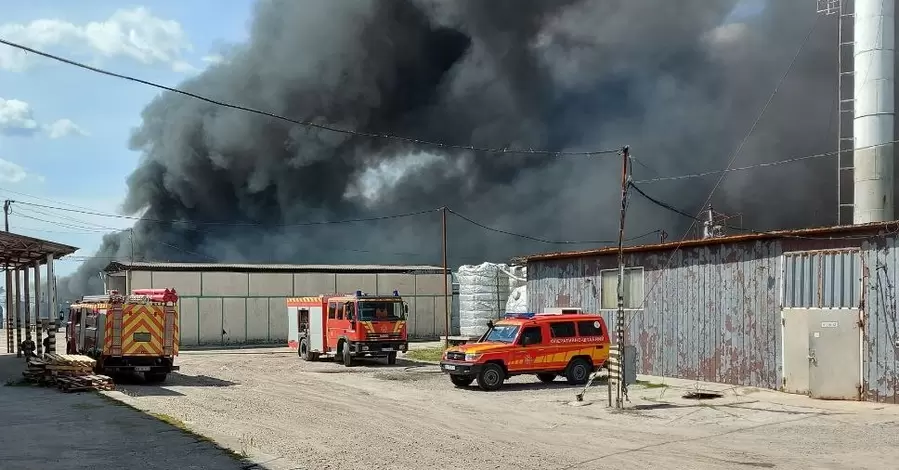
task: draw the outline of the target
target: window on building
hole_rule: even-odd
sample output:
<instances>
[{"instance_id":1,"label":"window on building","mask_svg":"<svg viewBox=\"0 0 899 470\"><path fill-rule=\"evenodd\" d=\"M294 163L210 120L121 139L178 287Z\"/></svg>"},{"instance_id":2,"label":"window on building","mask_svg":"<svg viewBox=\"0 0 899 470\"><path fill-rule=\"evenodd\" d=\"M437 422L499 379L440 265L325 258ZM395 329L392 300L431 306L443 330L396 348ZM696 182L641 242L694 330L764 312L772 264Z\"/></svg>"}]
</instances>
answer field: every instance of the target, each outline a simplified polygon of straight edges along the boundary
<instances>
[{"instance_id":1,"label":"window on building","mask_svg":"<svg viewBox=\"0 0 899 470\"><path fill-rule=\"evenodd\" d=\"M550 332L552 338L568 338L576 336L575 327L574 322L556 322L550 324Z\"/></svg>"},{"instance_id":2,"label":"window on building","mask_svg":"<svg viewBox=\"0 0 899 470\"><path fill-rule=\"evenodd\" d=\"M337 307L337 303L333 302L330 302L328 306L328 318L331 319L335 319L336 317Z\"/></svg>"},{"instance_id":3,"label":"window on building","mask_svg":"<svg viewBox=\"0 0 899 470\"><path fill-rule=\"evenodd\" d=\"M578 331L579 335L583 337L588 336L602 336L603 334L600 322L598 321L580 321L577 323Z\"/></svg>"},{"instance_id":4,"label":"window on building","mask_svg":"<svg viewBox=\"0 0 899 470\"><path fill-rule=\"evenodd\" d=\"M644 270L641 266L632 268L625 268L623 282L623 286L624 308L632 310L643 308L642 304L644 299ZM601 309L608 310L617 309L617 292L619 271L616 269L601 271Z\"/></svg>"}]
</instances>

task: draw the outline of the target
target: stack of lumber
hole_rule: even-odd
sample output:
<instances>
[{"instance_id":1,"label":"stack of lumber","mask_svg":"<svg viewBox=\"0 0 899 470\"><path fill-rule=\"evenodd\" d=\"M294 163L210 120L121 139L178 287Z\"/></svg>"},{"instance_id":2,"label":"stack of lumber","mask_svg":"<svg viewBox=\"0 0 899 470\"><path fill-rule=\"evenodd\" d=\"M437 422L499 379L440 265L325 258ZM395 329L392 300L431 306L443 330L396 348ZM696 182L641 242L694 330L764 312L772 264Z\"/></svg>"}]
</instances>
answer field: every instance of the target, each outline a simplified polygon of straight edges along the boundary
<instances>
[{"instance_id":1,"label":"stack of lumber","mask_svg":"<svg viewBox=\"0 0 899 470\"><path fill-rule=\"evenodd\" d=\"M28 361L28 370L23 373L26 381L47 386L55 386L64 391L110 390L114 387L111 377L94 374L95 360L87 356L79 355L68 355L46 354L43 359L34 358Z\"/></svg>"}]
</instances>

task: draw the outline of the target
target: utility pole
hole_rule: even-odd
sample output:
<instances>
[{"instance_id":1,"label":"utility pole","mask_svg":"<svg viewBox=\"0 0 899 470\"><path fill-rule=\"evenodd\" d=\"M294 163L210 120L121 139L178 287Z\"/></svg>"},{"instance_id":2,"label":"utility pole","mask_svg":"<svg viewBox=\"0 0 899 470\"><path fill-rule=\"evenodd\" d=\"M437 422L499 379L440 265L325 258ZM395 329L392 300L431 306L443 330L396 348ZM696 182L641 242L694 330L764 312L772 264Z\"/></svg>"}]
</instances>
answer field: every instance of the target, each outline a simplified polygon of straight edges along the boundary
<instances>
[{"instance_id":1,"label":"utility pole","mask_svg":"<svg viewBox=\"0 0 899 470\"><path fill-rule=\"evenodd\" d=\"M444 276L444 296L445 318L445 347L449 348L450 317L451 313L451 304L449 298L449 275L447 263L447 209L444 205L441 210L442 216L442 260Z\"/></svg>"},{"instance_id":2,"label":"utility pole","mask_svg":"<svg viewBox=\"0 0 899 470\"><path fill-rule=\"evenodd\" d=\"M625 343L624 292L623 288L625 268L623 247L624 239L624 231L627 201L628 177L629 147L625 146L622 150L621 201L618 242L618 262L617 301L616 328L618 355L618 359L615 408L621 409L627 393L625 381Z\"/></svg>"},{"instance_id":3,"label":"utility pole","mask_svg":"<svg viewBox=\"0 0 899 470\"><path fill-rule=\"evenodd\" d=\"M9 233L9 219L10 209L12 201L10 200L5 200L4 203L4 211L5 227L5 231Z\"/></svg>"}]
</instances>

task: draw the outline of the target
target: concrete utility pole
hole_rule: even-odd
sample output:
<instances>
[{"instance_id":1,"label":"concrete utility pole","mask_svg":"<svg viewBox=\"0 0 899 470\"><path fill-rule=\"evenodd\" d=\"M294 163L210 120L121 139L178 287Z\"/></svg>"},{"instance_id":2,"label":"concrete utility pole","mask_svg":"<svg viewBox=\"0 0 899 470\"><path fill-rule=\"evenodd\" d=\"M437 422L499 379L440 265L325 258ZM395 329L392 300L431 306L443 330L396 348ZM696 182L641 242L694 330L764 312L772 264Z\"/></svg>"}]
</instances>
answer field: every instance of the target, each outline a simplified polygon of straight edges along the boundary
<instances>
[{"instance_id":1,"label":"concrete utility pole","mask_svg":"<svg viewBox=\"0 0 899 470\"><path fill-rule=\"evenodd\" d=\"M444 275L444 297L445 319L445 347L448 348L450 344L449 335L450 337L450 332L451 304L449 296L449 275L447 263L447 209L444 205L441 210L442 216L442 260Z\"/></svg>"},{"instance_id":2,"label":"concrete utility pole","mask_svg":"<svg viewBox=\"0 0 899 470\"><path fill-rule=\"evenodd\" d=\"M624 279L625 267L623 247L624 239L624 230L627 204L628 176L629 146L625 146L622 150L621 201L618 242L618 264L617 299L616 330L618 354L618 359L615 408L623 408L623 403L627 393L624 368L625 338L624 288Z\"/></svg>"}]
</instances>

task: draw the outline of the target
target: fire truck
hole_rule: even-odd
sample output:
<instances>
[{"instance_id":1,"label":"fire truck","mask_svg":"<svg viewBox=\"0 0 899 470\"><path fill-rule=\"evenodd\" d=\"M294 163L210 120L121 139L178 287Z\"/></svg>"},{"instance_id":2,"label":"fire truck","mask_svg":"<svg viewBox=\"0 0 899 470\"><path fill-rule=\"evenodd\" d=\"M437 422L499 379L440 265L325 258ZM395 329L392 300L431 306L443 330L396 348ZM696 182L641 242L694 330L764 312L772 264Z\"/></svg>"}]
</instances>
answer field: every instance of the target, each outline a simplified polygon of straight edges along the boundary
<instances>
[{"instance_id":1,"label":"fire truck","mask_svg":"<svg viewBox=\"0 0 899 470\"><path fill-rule=\"evenodd\" d=\"M349 295L288 298L288 347L296 350L301 358L312 362L323 356L332 356L347 367L352 366L358 357L386 357L388 364L396 364L397 352L405 352L408 348L406 318L408 307L395 289L392 295L371 295L358 291Z\"/></svg>"},{"instance_id":2,"label":"fire truck","mask_svg":"<svg viewBox=\"0 0 899 470\"><path fill-rule=\"evenodd\" d=\"M78 302L70 305L66 330L66 354L82 354L97 360L96 373L132 372L142 373L146 381L152 383L164 382L169 373L180 368L174 365L174 357L178 355L179 343L179 330L178 297L174 289L145 289L133 291L131 295L123 296L117 291L110 291L105 295L85 296Z\"/></svg>"}]
</instances>

